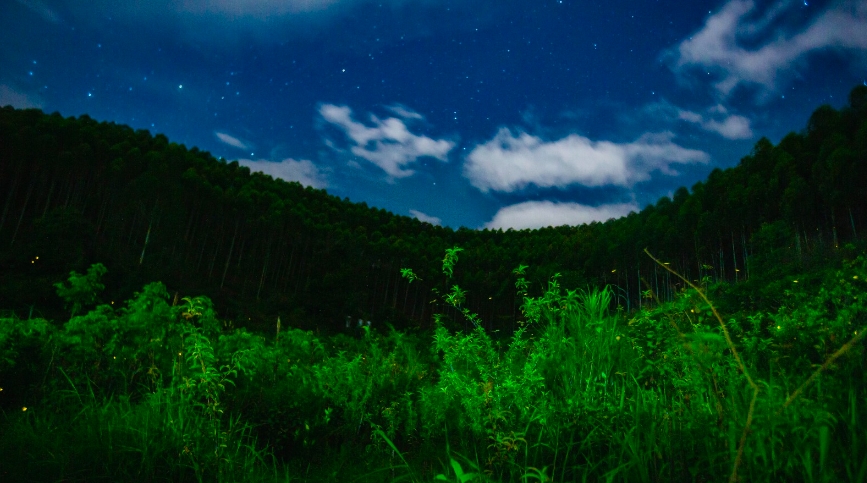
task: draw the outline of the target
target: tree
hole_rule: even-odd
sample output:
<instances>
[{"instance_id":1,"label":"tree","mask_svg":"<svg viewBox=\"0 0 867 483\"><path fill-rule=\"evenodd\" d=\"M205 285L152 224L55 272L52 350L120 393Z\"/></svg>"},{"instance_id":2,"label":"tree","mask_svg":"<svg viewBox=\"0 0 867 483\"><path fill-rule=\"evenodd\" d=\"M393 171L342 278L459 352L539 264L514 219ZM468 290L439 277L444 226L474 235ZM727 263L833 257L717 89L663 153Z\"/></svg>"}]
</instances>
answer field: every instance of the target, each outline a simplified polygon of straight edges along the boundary
<instances>
[{"instance_id":1,"label":"tree","mask_svg":"<svg viewBox=\"0 0 867 483\"><path fill-rule=\"evenodd\" d=\"M67 307L71 310L70 316L73 317L83 308L95 304L98 294L105 288L100 279L107 271L106 267L100 263L92 264L85 275L72 271L66 283L61 282L54 284L57 290L57 294L67 303Z\"/></svg>"}]
</instances>

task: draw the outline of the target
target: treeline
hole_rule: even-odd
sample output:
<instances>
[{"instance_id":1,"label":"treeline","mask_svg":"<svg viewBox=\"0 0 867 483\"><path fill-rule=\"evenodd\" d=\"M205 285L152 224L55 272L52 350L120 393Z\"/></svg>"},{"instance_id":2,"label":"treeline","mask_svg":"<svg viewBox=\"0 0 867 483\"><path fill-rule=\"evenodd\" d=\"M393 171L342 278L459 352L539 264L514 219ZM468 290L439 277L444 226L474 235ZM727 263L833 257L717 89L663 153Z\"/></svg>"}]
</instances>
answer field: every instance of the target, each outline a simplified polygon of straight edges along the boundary
<instances>
[{"instance_id":1,"label":"treeline","mask_svg":"<svg viewBox=\"0 0 867 483\"><path fill-rule=\"evenodd\" d=\"M514 231L442 228L265 175L169 141L165 136L110 123L6 107L0 111L0 306L25 316L35 310L48 317L62 314L61 300L46 287L98 261L108 266L106 298L124 299L144 283L160 279L173 291L209 295L225 316L252 328L272 330L276 316L292 326L330 331L341 329L347 316L391 322L400 328L430 326L432 312L445 309L431 306L431 289L446 290L440 269L443 252L454 245L464 248L454 275L468 293L466 305L492 329L511 329L520 316L512 271L519 264L529 265L527 277L539 293L553 274L560 273L567 288L606 283L614 285L618 304L626 309L672 297L679 283L645 257L645 247L691 279L708 282L767 280L867 234L867 86L857 86L850 94L849 105L839 111L827 105L815 110L803 132L789 134L776 146L763 137L735 168L713 171L707 179L624 218L581 226ZM411 267L422 280L411 285L399 274L402 267Z\"/></svg>"}]
</instances>

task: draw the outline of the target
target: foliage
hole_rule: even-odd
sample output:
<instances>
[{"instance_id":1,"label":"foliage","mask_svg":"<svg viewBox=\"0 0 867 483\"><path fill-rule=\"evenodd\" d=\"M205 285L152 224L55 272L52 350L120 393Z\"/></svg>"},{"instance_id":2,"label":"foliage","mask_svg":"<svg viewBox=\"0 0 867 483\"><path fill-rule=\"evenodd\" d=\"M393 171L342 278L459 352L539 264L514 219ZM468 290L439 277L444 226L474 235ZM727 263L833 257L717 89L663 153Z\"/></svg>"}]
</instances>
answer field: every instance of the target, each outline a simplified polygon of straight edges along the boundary
<instances>
[{"instance_id":1,"label":"foliage","mask_svg":"<svg viewBox=\"0 0 867 483\"><path fill-rule=\"evenodd\" d=\"M441 323L429 334L413 335L396 330L374 331L365 326L358 336L324 337L292 327L282 328L277 337L258 334L220 320L207 297L180 297L174 306L163 284L148 284L119 310L103 304L58 326L40 319L3 319L0 334L4 396L17 395L3 426L8 438L0 444L0 471L13 476L25 471L52 479L68 479L75 472L112 479L221 481L306 475L310 481L381 480L386 471L393 481L699 480L722 474L751 481L862 480L867 474L865 424L857 402L867 397L861 364L865 355L863 317L867 257L861 255L826 273L821 289L813 292L794 282L783 297L787 302L773 312L731 314L723 321L700 287L687 285L670 303L651 304L632 314L616 309L612 288L563 289L556 273L539 296L531 296L523 265L514 271L524 324L507 338L495 340L481 318L468 331L453 330ZM452 257L444 286L455 287L460 268ZM464 317L466 307L446 302L440 306ZM750 374L760 389L756 398L743 374ZM11 457L22 460L21 470L8 470ZM43 375L44 383L27 383L24 376ZM109 468L93 462L113 461ZM61 437L76 444L61 446Z\"/></svg>"},{"instance_id":2,"label":"foliage","mask_svg":"<svg viewBox=\"0 0 867 483\"><path fill-rule=\"evenodd\" d=\"M99 279L108 271L104 265L98 263L91 266L85 275L72 271L66 283L58 283L54 285L57 289L57 293L66 303L71 312L72 318L83 308L95 303L99 294L105 287Z\"/></svg>"}]
</instances>

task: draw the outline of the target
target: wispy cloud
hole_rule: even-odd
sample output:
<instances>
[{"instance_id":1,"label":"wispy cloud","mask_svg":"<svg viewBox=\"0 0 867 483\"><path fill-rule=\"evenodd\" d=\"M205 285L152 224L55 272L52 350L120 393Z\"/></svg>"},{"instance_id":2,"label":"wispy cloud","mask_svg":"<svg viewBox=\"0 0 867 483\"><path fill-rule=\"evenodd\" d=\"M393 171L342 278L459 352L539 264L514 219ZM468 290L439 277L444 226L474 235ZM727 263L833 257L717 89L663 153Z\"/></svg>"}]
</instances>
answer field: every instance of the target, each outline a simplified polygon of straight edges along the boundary
<instances>
[{"instance_id":1,"label":"wispy cloud","mask_svg":"<svg viewBox=\"0 0 867 483\"><path fill-rule=\"evenodd\" d=\"M396 118L381 119L374 115L370 115L371 127L353 119L350 107L325 104L320 106L319 113L324 120L341 129L353 144L349 151L356 156L368 160L386 172L391 179L412 176L414 170L407 168L421 157L431 157L447 162L447 156L456 143L442 139L437 140L410 132L403 120Z\"/></svg>"},{"instance_id":2,"label":"wispy cloud","mask_svg":"<svg viewBox=\"0 0 867 483\"><path fill-rule=\"evenodd\" d=\"M302 185L324 190L328 185L327 180L324 174L314 163L309 160L295 160L290 157L281 161L276 162L265 160L256 160L244 159L238 160L239 164L248 167L253 171L261 172L287 181L299 181Z\"/></svg>"},{"instance_id":3,"label":"wispy cloud","mask_svg":"<svg viewBox=\"0 0 867 483\"><path fill-rule=\"evenodd\" d=\"M507 128L501 128L493 139L474 148L467 157L464 167L464 174L474 186L484 192L491 191L511 192L533 185L543 188L561 188L576 184L591 187L607 186L611 185L627 187L650 178L650 173L657 170L670 175L678 174L669 166L673 164L706 163L710 157L702 151L682 147L672 142L673 134L669 132L645 134L633 142L620 144L606 141L593 141L585 137L574 134L555 141L546 141L525 132L514 134Z\"/></svg>"},{"instance_id":4,"label":"wispy cloud","mask_svg":"<svg viewBox=\"0 0 867 483\"><path fill-rule=\"evenodd\" d=\"M433 225L441 225L441 219L437 217L429 215L414 209L410 209L409 212L412 216L421 221L429 223Z\"/></svg>"},{"instance_id":5,"label":"wispy cloud","mask_svg":"<svg viewBox=\"0 0 867 483\"><path fill-rule=\"evenodd\" d=\"M60 23L61 19L57 13L43 2L38 0L15 0L20 4L29 9L41 17L46 21L53 23Z\"/></svg>"},{"instance_id":6,"label":"wispy cloud","mask_svg":"<svg viewBox=\"0 0 867 483\"><path fill-rule=\"evenodd\" d=\"M258 22L280 20L295 17L308 20L313 16L338 14L364 3L364 0L155 0L128 2L120 2L116 0L91 0L81 3L89 9L98 8L120 14L132 15L138 17L142 15L164 17L166 14L181 18L194 18L198 20L221 19L232 21L252 20ZM378 3L400 4L410 0L383 0ZM37 0L17 0L23 3L37 3ZM86 10L83 7L77 10L83 14ZM427 0L428 4L439 0ZM412 0L417 3L423 0Z\"/></svg>"},{"instance_id":7,"label":"wispy cloud","mask_svg":"<svg viewBox=\"0 0 867 483\"><path fill-rule=\"evenodd\" d=\"M178 8L184 11L197 14L208 13L215 13L230 16L249 16L259 18L275 15L282 15L295 13L320 11L342 3L347 3L347 0L204 0L183 0L178 3Z\"/></svg>"},{"instance_id":8,"label":"wispy cloud","mask_svg":"<svg viewBox=\"0 0 867 483\"><path fill-rule=\"evenodd\" d=\"M0 84L0 107L8 105L21 109L28 108L42 108L42 102L40 98L36 96L26 94L19 91L8 85Z\"/></svg>"},{"instance_id":9,"label":"wispy cloud","mask_svg":"<svg viewBox=\"0 0 867 483\"><path fill-rule=\"evenodd\" d=\"M744 116L728 114L723 106L720 105L710 110L710 116L715 112L722 114L716 118L685 110L680 110L678 114L679 118L686 121L697 124L707 131L714 132L730 140L747 139L753 137L753 133L750 126L750 120Z\"/></svg>"},{"instance_id":10,"label":"wispy cloud","mask_svg":"<svg viewBox=\"0 0 867 483\"><path fill-rule=\"evenodd\" d=\"M750 119L744 116L730 113L726 107L721 104L705 109L703 113L680 108L664 101L648 105L643 109L647 115L657 119L678 120L694 124L707 131L715 133L727 139L736 140L753 138Z\"/></svg>"},{"instance_id":11,"label":"wispy cloud","mask_svg":"<svg viewBox=\"0 0 867 483\"><path fill-rule=\"evenodd\" d=\"M764 94L778 90L783 81L799 68L803 68L809 54L825 50L844 52L867 49L867 3L863 0L844 0L835 2L804 25L788 25L786 13L796 9L807 8L799 2L780 1L759 13L753 0L730 0L722 9L708 18L703 28L666 54L675 72L685 75L697 72L706 77L708 73L716 74L717 80L714 86L718 93L725 97L741 84L759 86ZM791 15L796 18L804 15Z\"/></svg>"},{"instance_id":12,"label":"wispy cloud","mask_svg":"<svg viewBox=\"0 0 867 483\"><path fill-rule=\"evenodd\" d=\"M590 223L596 221L604 222L610 219L625 216L634 211L638 212L638 205L634 203L612 204L597 206L589 206L576 203L559 203L548 201L529 201L501 208L492 220L486 224L485 228L496 229L500 228L505 229L511 228L518 229L533 229L551 226L569 225L573 226Z\"/></svg>"},{"instance_id":13,"label":"wispy cloud","mask_svg":"<svg viewBox=\"0 0 867 483\"><path fill-rule=\"evenodd\" d=\"M396 115L404 119L416 119L420 120L424 117L422 115L400 104L396 104L388 106L385 107Z\"/></svg>"},{"instance_id":14,"label":"wispy cloud","mask_svg":"<svg viewBox=\"0 0 867 483\"><path fill-rule=\"evenodd\" d=\"M246 143L235 137L223 132L215 131L215 136L222 142L230 146L235 147L239 149L246 150L250 150L250 145Z\"/></svg>"}]
</instances>

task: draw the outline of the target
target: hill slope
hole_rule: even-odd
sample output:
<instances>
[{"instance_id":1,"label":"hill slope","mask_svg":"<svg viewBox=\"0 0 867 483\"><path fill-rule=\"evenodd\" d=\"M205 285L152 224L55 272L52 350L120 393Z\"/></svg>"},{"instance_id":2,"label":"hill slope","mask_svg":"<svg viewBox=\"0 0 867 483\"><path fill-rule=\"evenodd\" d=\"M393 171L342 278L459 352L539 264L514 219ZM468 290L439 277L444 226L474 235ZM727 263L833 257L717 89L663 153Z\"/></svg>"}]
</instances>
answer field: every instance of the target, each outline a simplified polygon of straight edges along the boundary
<instances>
[{"instance_id":1,"label":"hill slope","mask_svg":"<svg viewBox=\"0 0 867 483\"><path fill-rule=\"evenodd\" d=\"M668 300L678 286L642 253L645 247L694 280L766 282L834 254L832 250L867 234L867 87L859 86L852 90L849 106L839 111L825 105L814 111L804 132L787 135L777 146L762 138L736 168L713 171L707 180L622 219L581 226L518 231L479 231L438 227L267 176L169 141L165 136L83 117L75 119L33 110L0 109L0 307L25 314L34 309L49 317L61 314L60 299L47 288L73 270L82 271L96 261L109 266L107 298L126 298L146 281L163 280L173 293L210 295L223 315L256 326L279 315L295 327L337 329L346 316L390 320L400 326L430 325L429 290L444 283L438 269L444 249L456 245L464 248L455 276L469 292L467 303L492 328L511 328L518 316L511 270L521 263L529 265L528 278L537 289L557 271L564 286L609 283L618 287L618 303L629 309L642 303L642 292L651 291ZM411 266L424 281L410 287L398 269Z\"/></svg>"}]
</instances>

